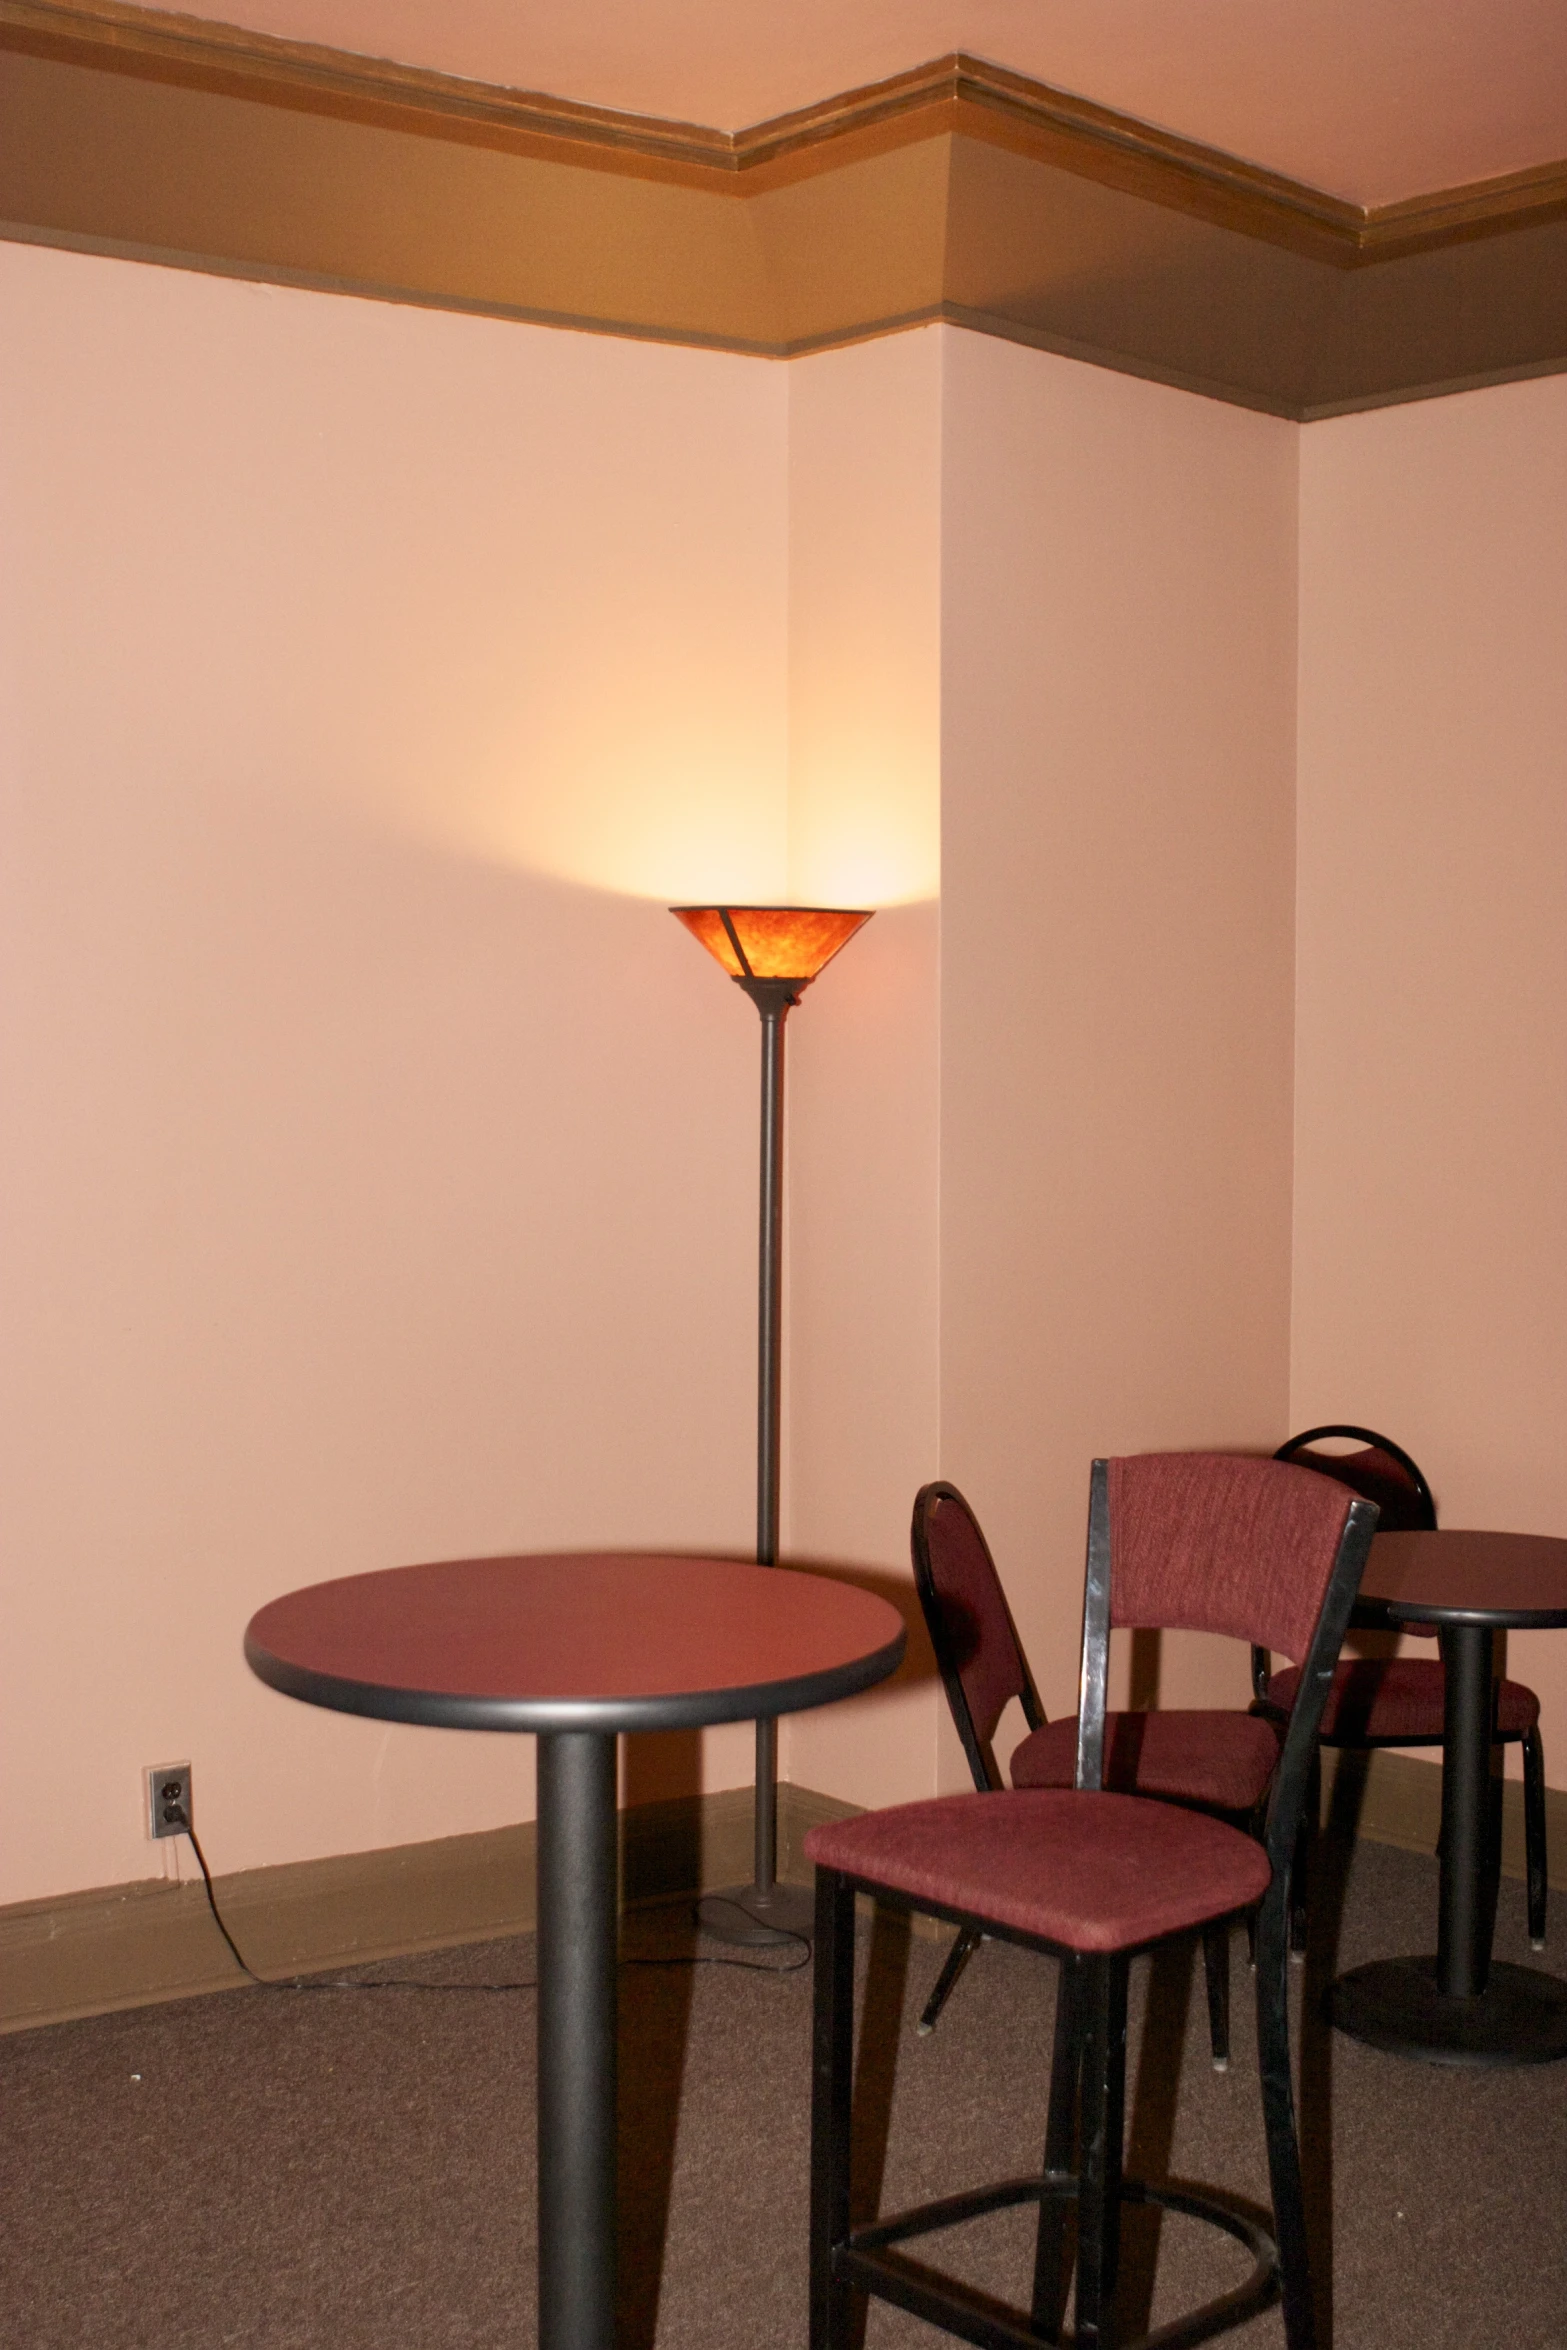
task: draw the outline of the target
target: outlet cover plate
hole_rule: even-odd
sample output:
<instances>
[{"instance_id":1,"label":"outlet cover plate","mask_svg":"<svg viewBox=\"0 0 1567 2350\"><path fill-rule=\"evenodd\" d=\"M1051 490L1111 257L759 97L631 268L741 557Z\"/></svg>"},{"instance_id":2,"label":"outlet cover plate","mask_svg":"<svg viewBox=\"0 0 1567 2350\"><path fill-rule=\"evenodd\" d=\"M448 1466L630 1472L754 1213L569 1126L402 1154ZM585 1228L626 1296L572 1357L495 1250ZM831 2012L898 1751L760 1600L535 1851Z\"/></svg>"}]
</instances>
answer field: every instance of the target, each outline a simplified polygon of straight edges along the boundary
<instances>
[{"instance_id":1,"label":"outlet cover plate","mask_svg":"<svg viewBox=\"0 0 1567 2350\"><path fill-rule=\"evenodd\" d=\"M148 1830L150 1837L156 1840L184 1833L184 1822L194 1819L190 1763L146 1768L144 1774L146 1793ZM183 1821L167 1817L172 1806L184 1814Z\"/></svg>"}]
</instances>

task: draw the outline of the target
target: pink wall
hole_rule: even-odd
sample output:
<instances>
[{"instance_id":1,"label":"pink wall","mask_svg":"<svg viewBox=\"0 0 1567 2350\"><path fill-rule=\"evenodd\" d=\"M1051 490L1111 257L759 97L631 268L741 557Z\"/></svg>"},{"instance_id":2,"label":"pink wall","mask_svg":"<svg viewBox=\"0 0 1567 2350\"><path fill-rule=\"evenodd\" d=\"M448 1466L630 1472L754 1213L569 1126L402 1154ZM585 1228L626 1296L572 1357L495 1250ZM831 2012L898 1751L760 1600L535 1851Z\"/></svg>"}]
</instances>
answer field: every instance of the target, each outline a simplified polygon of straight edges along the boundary
<instances>
[{"instance_id":1,"label":"pink wall","mask_svg":"<svg viewBox=\"0 0 1567 2350\"><path fill-rule=\"evenodd\" d=\"M789 1024L792 1073L787 1545L792 1555L886 1570L907 1586L910 1499L938 1462L938 918L940 802L941 402L943 330L932 328L797 362L790 367L790 854L792 890L804 899L883 908L810 992ZM781 1767L796 1783L870 1805L932 1791L939 1693L929 1677L782 1725Z\"/></svg>"},{"instance_id":2,"label":"pink wall","mask_svg":"<svg viewBox=\"0 0 1567 2350\"><path fill-rule=\"evenodd\" d=\"M1074 1711L1088 1467L1094 1453L1182 1446L1251 1447L1279 1442L1288 1394L1296 428L1184 394L965 333L948 340L944 414L942 1102L942 1469L968 1492L990 1534L1049 1713ZM1245 1701L1244 1652L1166 1637L1159 1688L1163 1703Z\"/></svg>"},{"instance_id":3,"label":"pink wall","mask_svg":"<svg viewBox=\"0 0 1567 2350\"><path fill-rule=\"evenodd\" d=\"M1313 425L1302 437L1299 985L1293 1421L1348 1417L1386 1429L1421 1460L1447 1523L1567 1533L1567 1255L1561 1242L1567 1179L1567 792L1567 379L1556 377ZM1567 1642L1545 1633L1511 1639L1510 1667L1542 1693L1548 1775L1567 1786Z\"/></svg>"},{"instance_id":4,"label":"pink wall","mask_svg":"<svg viewBox=\"0 0 1567 2350\"><path fill-rule=\"evenodd\" d=\"M555 1544L751 1545L756 1132L755 1018L663 911L672 898L812 894L887 908L793 1024L790 1538L803 1553L905 1574L908 1494L933 1461L938 337L913 336L797 369L265 289L12 247L0 249L6 413L6 1058L16 1116L4 1229L9 1354L4 1774L13 1786L46 1750L59 1800L51 1823L9 1837L0 1902L127 1880L179 1862L142 1832L141 1766L191 1757L210 1857L225 1870L490 1826L532 1811L532 1743L385 1730L277 1701L244 1671L238 1634L261 1599L313 1577L415 1557ZM930 1683L800 1727L788 1769L869 1800L931 1770ZM748 1780L752 1739L745 1726L694 1741L638 1741L626 1767L634 1797Z\"/></svg>"},{"instance_id":5,"label":"pink wall","mask_svg":"<svg viewBox=\"0 0 1567 2350\"><path fill-rule=\"evenodd\" d=\"M1272 1445L1291 1420L1340 1412L1384 1422L1429 1464L1448 1518L1561 1530L1567 1497L1548 1435L1561 1394L1562 763L1567 391L1559 379L1298 429L1066 360L942 328L775 367L0 246L4 1009L7 1616L0 1726L6 1784L48 1762L52 1812L13 1806L0 1902L127 1880L167 1864L141 1833L140 1766L191 1757L211 1856L224 1870L486 1827L531 1810L531 1742L386 1730L286 1704L244 1672L238 1632L261 1599L309 1578L425 1555L593 1543L751 1544L756 1022L663 909L673 898L787 893L883 908L791 1020L787 1548L901 1579L912 1489L938 1471L967 1486L992 1535L1050 1709L1071 1708L1088 1458L1101 1449ZM785 1726L783 1769L801 1783L871 1803L961 1776L929 1681ZM745 1727L632 1755L631 1792L745 1783ZM1244 1696L1240 1654L1167 1642L1163 1702ZM1567 1652L1541 1637L1513 1655L1561 1715ZM1292 1085L1296 1056L1293 1388L1290 1374ZM1295 973L1298 516L1300 919Z\"/></svg>"},{"instance_id":6,"label":"pink wall","mask_svg":"<svg viewBox=\"0 0 1567 2350\"><path fill-rule=\"evenodd\" d=\"M4 1783L12 1790L0 1901L128 1880L161 1866L140 1824L140 1766L191 1757L209 1857L222 1870L487 1827L531 1810L532 1741L386 1729L289 1704L254 1682L239 1656L244 1620L266 1596L317 1577L422 1556L594 1543L747 1547L751 1522L755 1046L717 973L663 910L672 896L780 891L787 867L785 373L741 360L279 290L2 245L4 657L5 1453ZM749 1776L744 1727L708 1742L710 1784ZM43 1768L47 1810L14 1797Z\"/></svg>"}]
</instances>

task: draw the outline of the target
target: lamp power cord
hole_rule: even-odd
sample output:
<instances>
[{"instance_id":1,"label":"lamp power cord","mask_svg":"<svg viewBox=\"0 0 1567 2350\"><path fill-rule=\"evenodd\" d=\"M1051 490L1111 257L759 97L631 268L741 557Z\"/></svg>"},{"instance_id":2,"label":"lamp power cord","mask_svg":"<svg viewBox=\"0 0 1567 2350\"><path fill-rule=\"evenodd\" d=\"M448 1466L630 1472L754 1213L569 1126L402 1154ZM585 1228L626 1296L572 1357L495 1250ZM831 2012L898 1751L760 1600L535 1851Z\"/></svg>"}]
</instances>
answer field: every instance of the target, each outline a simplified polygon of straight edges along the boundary
<instances>
[{"instance_id":1,"label":"lamp power cord","mask_svg":"<svg viewBox=\"0 0 1567 2350\"><path fill-rule=\"evenodd\" d=\"M219 1908L212 1875L198 1836L183 1805L171 1803L164 1816L189 1842L201 1872L207 1904L218 1931L240 1970L259 1989L289 1993L374 1992L400 1991L434 1994L514 1994L537 1990L537 1978L503 1982L427 1982L411 1978L381 1977L270 1978L261 1974L245 1957ZM780 1963L692 1953L669 1957L634 1957L621 1960L622 1966L658 1970L703 1966L724 1967L760 1974L788 1975L810 1964L813 1944L808 1936L789 1932L786 1939L796 1950Z\"/></svg>"}]
</instances>

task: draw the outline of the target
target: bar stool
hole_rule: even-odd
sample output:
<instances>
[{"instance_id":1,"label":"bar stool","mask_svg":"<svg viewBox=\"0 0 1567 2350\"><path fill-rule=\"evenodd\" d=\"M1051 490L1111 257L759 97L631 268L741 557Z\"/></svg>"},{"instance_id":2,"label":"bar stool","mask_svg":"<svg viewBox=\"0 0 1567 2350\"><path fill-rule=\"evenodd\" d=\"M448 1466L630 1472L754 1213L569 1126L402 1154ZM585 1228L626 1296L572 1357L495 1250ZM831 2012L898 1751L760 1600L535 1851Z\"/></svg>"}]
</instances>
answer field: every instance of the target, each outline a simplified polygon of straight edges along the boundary
<instances>
[{"instance_id":1,"label":"bar stool","mask_svg":"<svg viewBox=\"0 0 1567 2350\"><path fill-rule=\"evenodd\" d=\"M977 1789L987 1791L1004 1786L992 1743L1004 1709L1016 1699L1028 1732L1010 1756L1009 1775L1013 1787L1071 1788L1076 1778L1076 1718L1047 1721L989 1548L969 1502L955 1486L933 1481L915 1496L910 1542L916 1585L954 1723ZM1103 1785L1116 1792L1144 1795L1205 1810L1258 1834L1283 1738L1274 1718L1230 1708L1107 1713ZM1230 1950L1228 1926L1215 1925L1203 1937L1212 2062L1223 2071L1229 2059ZM968 1929L958 1934L919 2020L920 2034L929 2034L982 1935Z\"/></svg>"},{"instance_id":2,"label":"bar stool","mask_svg":"<svg viewBox=\"0 0 1567 2350\"><path fill-rule=\"evenodd\" d=\"M1061 2337L1067 2205L1077 2203L1076 2344L1118 2350L1113 2304L1122 2204L1146 2201L1208 2221L1252 2250L1252 2276L1157 2335L1161 2350L1204 2338L1281 2296L1288 2350L1316 2350L1289 2051L1287 1994L1289 1875L1318 1723L1377 1519L1376 1506L1301 1468L1228 1456L1174 1453L1095 1462L1092 1475L1075 1788L979 1792L900 1806L813 1829L805 1846L817 1869L811 2209L811 2350L850 2350L855 2289L886 2299L986 2350L1031 2350ZM1042 2173L982 2186L855 2229L850 2226L855 1896L860 1892L1047 1953L1062 1963ZM1216 2197L1128 2180L1122 2175L1129 1960L1159 1942L1254 1912L1259 2056L1274 2222L1272 2234ZM1304 1667L1260 1841L1213 1816L1103 1789L1108 1650L1111 1626L1210 1630L1285 1653ZM1034 2202L1040 2210L1031 2310L1004 2317L992 2300L915 2262L899 2248L915 2238L1005 2207Z\"/></svg>"}]
</instances>

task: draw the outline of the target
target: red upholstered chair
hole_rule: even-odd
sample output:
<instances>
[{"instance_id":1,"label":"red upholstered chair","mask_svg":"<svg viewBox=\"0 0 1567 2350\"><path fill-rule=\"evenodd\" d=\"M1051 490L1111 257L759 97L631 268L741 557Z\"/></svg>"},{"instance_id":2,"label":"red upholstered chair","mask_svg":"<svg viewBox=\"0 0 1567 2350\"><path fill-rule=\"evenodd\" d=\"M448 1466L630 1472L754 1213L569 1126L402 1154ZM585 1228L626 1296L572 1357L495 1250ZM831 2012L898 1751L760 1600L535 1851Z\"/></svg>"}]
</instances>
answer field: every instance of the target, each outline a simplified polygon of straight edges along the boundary
<instances>
[{"instance_id":1,"label":"red upholstered chair","mask_svg":"<svg viewBox=\"0 0 1567 2350\"><path fill-rule=\"evenodd\" d=\"M1443 1744L1446 1666L1440 1659L1402 1656L1393 1659L1353 1658L1340 1661L1325 1705L1319 1736L1321 1745L1355 1750ZM1390 1439L1354 1424L1316 1426L1288 1440L1275 1455L1336 1479L1379 1506L1381 1531L1436 1529L1437 1515L1429 1485L1413 1459ZM1547 1865L1544 1768L1537 1695L1525 1685L1505 1678L1496 1688L1496 1742L1522 1744L1528 1921L1531 1946L1543 1949L1546 1931ZM1252 1660L1255 1694L1264 1706L1286 1714L1294 1703L1300 1675L1294 1667L1272 1674L1267 1650L1254 1647ZM1304 1947L1306 1870L1303 1854L1296 1867L1294 1940ZM1326 1441L1352 1439L1361 1449L1335 1454L1313 1449ZM1307 1800L1305 1826L1308 1837L1317 1811L1314 1789Z\"/></svg>"},{"instance_id":2,"label":"red upholstered chair","mask_svg":"<svg viewBox=\"0 0 1567 2350\"><path fill-rule=\"evenodd\" d=\"M1115 2350L1114 2294L1122 2203L1148 2202L1208 2221L1249 2247L1256 2263L1248 2281L1158 2336L1160 2343L1193 2342L1281 2296L1288 2350L1315 2350L1290 2061L1287 1993L1288 1879L1320 1714L1377 1519L1374 1505L1288 1464L1212 1455L1152 1455L1093 1464L1075 1788L978 1792L909 1804L813 1829L805 1843L816 1870L810 2350L849 2350L857 2289L891 2301L974 2344L1010 2350L1061 2336L1065 2204L1078 2204L1075 2343ZM850 2227L855 1901L858 1891L1051 1954L1062 1963L1043 2172L954 2195L868 2226ZM1131 1956L1154 1945L1251 1912L1255 1916L1260 2070L1275 2234L1215 2197L1123 2178L1127 1984ZM1283 1652L1305 1668L1272 1787L1263 1841L1203 1812L1103 1790L1107 1666L1111 1625L1211 1630ZM1031 2314L1000 2317L995 2301L906 2257L910 2240L996 2210L1032 2203L1040 2212Z\"/></svg>"},{"instance_id":3,"label":"red upholstered chair","mask_svg":"<svg viewBox=\"0 0 1567 2350\"><path fill-rule=\"evenodd\" d=\"M970 1506L955 1486L934 1481L916 1495L910 1537L915 1580L951 1712L977 1789L992 1792L1005 1784L991 1744L1006 1705L1018 1700L1029 1732L1009 1758L1014 1787L1069 1788L1075 1783L1077 1718L1047 1722L987 1543ZM1272 1722L1241 1710L1110 1713L1106 1719L1104 1785L1115 1792L1147 1795L1209 1811L1255 1831L1279 1755L1280 1733ZM1229 1936L1227 1926L1215 1925L1204 1938L1212 2059L1223 2070L1229 2054ZM918 2023L922 2034L930 2031L981 1936L971 1929L959 1933Z\"/></svg>"}]
</instances>

